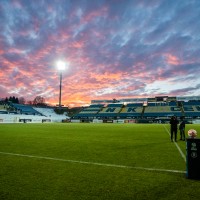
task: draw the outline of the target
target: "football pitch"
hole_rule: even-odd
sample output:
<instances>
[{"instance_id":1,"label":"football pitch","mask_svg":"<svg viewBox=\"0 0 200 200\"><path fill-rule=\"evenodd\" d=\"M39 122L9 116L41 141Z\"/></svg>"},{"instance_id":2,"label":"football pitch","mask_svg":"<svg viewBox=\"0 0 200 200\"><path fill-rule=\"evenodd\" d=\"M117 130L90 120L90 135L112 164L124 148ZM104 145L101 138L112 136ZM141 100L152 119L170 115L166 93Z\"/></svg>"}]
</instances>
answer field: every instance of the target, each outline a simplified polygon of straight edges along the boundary
<instances>
[{"instance_id":1,"label":"football pitch","mask_svg":"<svg viewBox=\"0 0 200 200\"><path fill-rule=\"evenodd\" d=\"M174 199L187 200L191 199L195 200L200 198L200 180L191 180L186 178L186 142L180 141L178 132L178 142L176 143L170 141L169 131L170 127L168 124L83 124L74 123L34 124L26 124L0 124L0 199L3 200L33 200L82 200L89 199L94 200L99 199L106 200L143 199L153 200L157 199L168 200ZM197 130L200 135L200 125L186 124L186 132L192 128Z\"/></svg>"}]
</instances>

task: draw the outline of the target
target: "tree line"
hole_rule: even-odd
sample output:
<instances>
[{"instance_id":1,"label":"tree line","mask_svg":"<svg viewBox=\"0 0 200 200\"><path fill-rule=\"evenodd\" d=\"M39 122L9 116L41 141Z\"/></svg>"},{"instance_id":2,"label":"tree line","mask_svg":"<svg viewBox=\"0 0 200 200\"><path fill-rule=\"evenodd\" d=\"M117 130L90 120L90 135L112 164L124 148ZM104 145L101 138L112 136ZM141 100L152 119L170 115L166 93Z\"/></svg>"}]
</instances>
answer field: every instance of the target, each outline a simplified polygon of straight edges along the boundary
<instances>
[{"instance_id":1,"label":"tree line","mask_svg":"<svg viewBox=\"0 0 200 200\"><path fill-rule=\"evenodd\" d=\"M10 103L23 104L34 105L47 106L46 101L45 103L45 98L44 98L40 96L36 96L33 101L26 101L24 97L18 97L20 98L13 96L9 96L11 97L6 97L3 101L6 103Z\"/></svg>"}]
</instances>

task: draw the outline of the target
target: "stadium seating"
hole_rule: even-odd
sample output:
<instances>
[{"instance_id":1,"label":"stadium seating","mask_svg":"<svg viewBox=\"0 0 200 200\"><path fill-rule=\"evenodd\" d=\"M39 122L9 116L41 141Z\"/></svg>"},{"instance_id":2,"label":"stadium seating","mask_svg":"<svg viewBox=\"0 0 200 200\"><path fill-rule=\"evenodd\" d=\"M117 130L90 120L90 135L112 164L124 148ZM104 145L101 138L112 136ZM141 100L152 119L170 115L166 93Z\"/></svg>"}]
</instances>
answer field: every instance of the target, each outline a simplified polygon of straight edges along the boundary
<instances>
[{"instance_id":1,"label":"stadium seating","mask_svg":"<svg viewBox=\"0 0 200 200\"><path fill-rule=\"evenodd\" d=\"M98 112L103 108L103 105L102 104L99 104L95 105L91 105L88 107L82 109L79 113L72 117L75 118L86 118L95 117Z\"/></svg>"},{"instance_id":2,"label":"stadium seating","mask_svg":"<svg viewBox=\"0 0 200 200\"><path fill-rule=\"evenodd\" d=\"M176 100L176 97L171 98L169 97L171 101L161 100L158 98L151 98L147 100L139 101L143 103L127 103L129 104L123 103L112 103L105 105L90 105L89 107L85 108L80 112L73 117L79 119L83 118L88 119L151 119L160 118L168 120L171 116L184 117L196 118L200 118L200 102L199 100L184 102L181 100ZM159 101L156 100L159 99Z\"/></svg>"},{"instance_id":3,"label":"stadium seating","mask_svg":"<svg viewBox=\"0 0 200 200\"><path fill-rule=\"evenodd\" d=\"M200 117L200 102L190 101L192 102L183 102L182 105L183 103L183 108L184 116L188 118L195 118Z\"/></svg>"},{"instance_id":4,"label":"stadium seating","mask_svg":"<svg viewBox=\"0 0 200 200\"><path fill-rule=\"evenodd\" d=\"M37 111L32 107L28 105L20 104L16 104L13 103L9 105L14 108L14 109L22 114L31 115L43 115Z\"/></svg>"},{"instance_id":5,"label":"stadium seating","mask_svg":"<svg viewBox=\"0 0 200 200\"><path fill-rule=\"evenodd\" d=\"M96 116L98 118L116 118L118 117L118 113L122 110L123 104L109 104L100 111L99 112Z\"/></svg>"},{"instance_id":6,"label":"stadium seating","mask_svg":"<svg viewBox=\"0 0 200 200\"><path fill-rule=\"evenodd\" d=\"M142 116L143 108L143 104L141 103L129 103L131 104L127 104L126 107L125 106L119 114L119 117L122 118L135 118L140 117Z\"/></svg>"},{"instance_id":7,"label":"stadium seating","mask_svg":"<svg viewBox=\"0 0 200 200\"><path fill-rule=\"evenodd\" d=\"M187 98L178 98L168 102L168 101L157 98L150 98L150 102L148 99L134 99L133 103L129 101L123 103L123 101L113 102L110 103L106 101L96 104L92 104L87 107L80 107L79 110L70 118L82 122L90 122L94 119L98 121L102 120L102 121L131 120L158 120L162 119L167 121L170 117L174 115L178 117L184 117L188 119L192 119L199 120L200 116L200 99L196 98L197 100L187 100ZM26 105L10 103L7 105L0 103L0 116L5 115L0 120L16 121L23 120L22 116L28 116L23 118L32 121L42 121L49 120L53 122L59 122L64 121L69 119L66 113L63 115L59 115L55 113L53 108L46 108L33 107L29 105ZM32 116L40 116L42 117L37 119Z\"/></svg>"},{"instance_id":8,"label":"stadium seating","mask_svg":"<svg viewBox=\"0 0 200 200\"><path fill-rule=\"evenodd\" d=\"M32 106L30 110L31 112L28 112L28 115L26 109L23 110L24 113L18 113L14 111L4 111L0 112L0 123L35 123L52 122L61 122L64 120L66 120L70 118L64 114L63 115L59 115L55 113L53 108L40 108L36 107L33 109ZM32 110L32 109L35 111L33 113ZM22 107L20 106L19 106L20 108ZM40 114L35 114L38 113Z\"/></svg>"},{"instance_id":9,"label":"stadium seating","mask_svg":"<svg viewBox=\"0 0 200 200\"><path fill-rule=\"evenodd\" d=\"M65 115L66 114L61 115L56 113L55 112L53 108L47 108L33 107L33 108L44 116L45 116L53 120L54 121L58 121L63 120L67 118L70 118Z\"/></svg>"},{"instance_id":10,"label":"stadium seating","mask_svg":"<svg viewBox=\"0 0 200 200\"><path fill-rule=\"evenodd\" d=\"M177 106L177 102L173 101L172 102L168 102L168 105L171 106Z\"/></svg>"},{"instance_id":11,"label":"stadium seating","mask_svg":"<svg viewBox=\"0 0 200 200\"><path fill-rule=\"evenodd\" d=\"M147 107L146 106L144 112L143 117L169 117L174 115L179 117L183 115L182 111L180 107L176 106L176 105L175 101L173 104L172 102L169 104L165 103L159 104L161 103L153 103L155 104L149 103Z\"/></svg>"}]
</instances>

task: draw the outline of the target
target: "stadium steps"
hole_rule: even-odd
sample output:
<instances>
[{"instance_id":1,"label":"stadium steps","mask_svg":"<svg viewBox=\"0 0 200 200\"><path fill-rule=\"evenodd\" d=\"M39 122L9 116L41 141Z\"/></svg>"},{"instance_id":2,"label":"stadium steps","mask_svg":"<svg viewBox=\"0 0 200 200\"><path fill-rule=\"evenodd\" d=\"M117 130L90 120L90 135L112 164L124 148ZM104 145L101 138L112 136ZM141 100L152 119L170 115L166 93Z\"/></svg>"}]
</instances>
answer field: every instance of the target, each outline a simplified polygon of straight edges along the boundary
<instances>
[{"instance_id":1,"label":"stadium steps","mask_svg":"<svg viewBox=\"0 0 200 200\"><path fill-rule=\"evenodd\" d=\"M184 116L185 116L185 112L183 106L180 107L180 108L183 115Z\"/></svg>"},{"instance_id":2,"label":"stadium steps","mask_svg":"<svg viewBox=\"0 0 200 200\"><path fill-rule=\"evenodd\" d=\"M145 107L144 105L141 113L141 117L143 117L145 111Z\"/></svg>"},{"instance_id":3,"label":"stadium steps","mask_svg":"<svg viewBox=\"0 0 200 200\"><path fill-rule=\"evenodd\" d=\"M122 106L118 113L121 113L123 111L124 107L125 106Z\"/></svg>"}]
</instances>

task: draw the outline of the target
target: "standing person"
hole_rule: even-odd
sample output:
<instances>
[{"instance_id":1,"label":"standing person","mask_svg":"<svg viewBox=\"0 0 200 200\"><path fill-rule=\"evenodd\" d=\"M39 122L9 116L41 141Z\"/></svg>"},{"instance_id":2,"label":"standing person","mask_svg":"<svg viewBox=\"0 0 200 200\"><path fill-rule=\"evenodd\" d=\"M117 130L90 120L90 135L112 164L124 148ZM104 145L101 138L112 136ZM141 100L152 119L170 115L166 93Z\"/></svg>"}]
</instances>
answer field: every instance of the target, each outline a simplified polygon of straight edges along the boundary
<instances>
[{"instance_id":1,"label":"standing person","mask_svg":"<svg viewBox=\"0 0 200 200\"><path fill-rule=\"evenodd\" d=\"M186 141L185 140L185 122L183 116L181 119L181 122L179 126L180 134L180 140Z\"/></svg>"},{"instance_id":2,"label":"standing person","mask_svg":"<svg viewBox=\"0 0 200 200\"><path fill-rule=\"evenodd\" d=\"M171 128L171 140L173 143L173 134L174 136L175 142L177 142L177 126L179 123L179 122L176 117L177 116L172 116L170 120Z\"/></svg>"}]
</instances>

